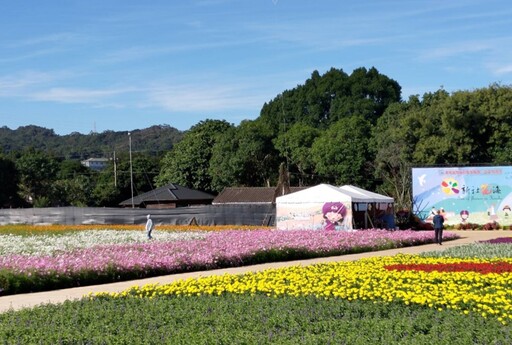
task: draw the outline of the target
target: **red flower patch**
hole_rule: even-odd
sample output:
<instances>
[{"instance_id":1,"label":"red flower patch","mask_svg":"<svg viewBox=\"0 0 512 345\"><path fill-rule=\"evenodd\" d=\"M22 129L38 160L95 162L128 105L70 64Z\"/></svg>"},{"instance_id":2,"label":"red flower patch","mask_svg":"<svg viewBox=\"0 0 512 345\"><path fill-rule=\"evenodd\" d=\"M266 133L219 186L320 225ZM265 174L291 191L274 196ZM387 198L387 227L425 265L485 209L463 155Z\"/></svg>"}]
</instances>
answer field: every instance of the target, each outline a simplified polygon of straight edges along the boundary
<instances>
[{"instance_id":1,"label":"red flower patch","mask_svg":"<svg viewBox=\"0 0 512 345\"><path fill-rule=\"evenodd\" d=\"M385 266L385 269L402 271L407 270L431 272L433 271L442 272L475 272L483 274L496 273L500 274L503 273L512 273L512 264L507 262L485 263L480 263L460 262L458 263L454 263L420 264L400 264Z\"/></svg>"}]
</instances>

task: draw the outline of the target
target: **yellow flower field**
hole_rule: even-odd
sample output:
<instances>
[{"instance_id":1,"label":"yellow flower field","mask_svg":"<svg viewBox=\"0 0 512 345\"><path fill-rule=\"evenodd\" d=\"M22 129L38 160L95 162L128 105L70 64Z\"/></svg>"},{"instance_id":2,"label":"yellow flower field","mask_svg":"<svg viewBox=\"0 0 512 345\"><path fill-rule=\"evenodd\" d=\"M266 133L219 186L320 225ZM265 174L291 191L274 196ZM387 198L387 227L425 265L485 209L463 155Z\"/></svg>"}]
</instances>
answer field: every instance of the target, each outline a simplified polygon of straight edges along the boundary
<instances>
[{"instance_id":1,"label":"yellow flower field","mask_svg":"<svg viewBox=\"0 0 512 345\"><path fill-rule=\"evenodd\" d=\"M181 280L168 285L147 285L140 287L135 286L121 293L102 293L91 296L91 298L111 297L118 298L126 297L149 298L160 296L200 295L204 294L219 295L226 293L245 294L265 294L272 297L284 295L298 296L313 295L319 298L340 298L350 300L369 300L375 303L398 301L408 304L417 304L440 310L453 309L465 314L477 313L484 317L495 317L504 325L512 320L512 272L483 274L469 271L463 272L430 272L410 270L389 270L386 266L401 264L497 263L512 263L512 259L480 259L426 258L410 255L399 255L391 257L378 257L349 262L326 263L308 266L296 266L280 269L272 269L261 272L238 275L211 276L198 279Z\"/></svg>"}]
</instances>

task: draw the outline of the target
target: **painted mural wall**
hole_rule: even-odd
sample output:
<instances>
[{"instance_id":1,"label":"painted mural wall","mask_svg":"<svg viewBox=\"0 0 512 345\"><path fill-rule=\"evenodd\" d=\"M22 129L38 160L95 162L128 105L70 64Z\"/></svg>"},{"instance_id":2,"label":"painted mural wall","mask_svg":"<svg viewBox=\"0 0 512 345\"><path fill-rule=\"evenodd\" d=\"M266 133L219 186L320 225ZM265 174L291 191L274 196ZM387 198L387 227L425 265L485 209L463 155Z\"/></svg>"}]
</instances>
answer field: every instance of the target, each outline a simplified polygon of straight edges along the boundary
<instances>
[{"instance_id":1,"label":"painted mural wall","mask_svg":"<svg viewBox=\"0 0 512 345\"><path fill-rule=\"evenodd\" d=\"M294 203L278 204L276 207L276 228L279 230L348 230L352 229L352 211L350 202L327 202L323 203Z\"/></svg>"},{"instance_id":2,"label":"painted mural wall","mask_svg":"<svg viewBox=\"0 0 512 345\"><path fill-rule=\"evenodd\" d=\"M461 167L439 168L412 168L414 213L426 221L430 221L437 210L441 211L445 218L445 224L452 225L468 223L481 224L496 222L501 225L512 225L512 166L495 166L491 167Z\"/></svg>"}]
</instances>

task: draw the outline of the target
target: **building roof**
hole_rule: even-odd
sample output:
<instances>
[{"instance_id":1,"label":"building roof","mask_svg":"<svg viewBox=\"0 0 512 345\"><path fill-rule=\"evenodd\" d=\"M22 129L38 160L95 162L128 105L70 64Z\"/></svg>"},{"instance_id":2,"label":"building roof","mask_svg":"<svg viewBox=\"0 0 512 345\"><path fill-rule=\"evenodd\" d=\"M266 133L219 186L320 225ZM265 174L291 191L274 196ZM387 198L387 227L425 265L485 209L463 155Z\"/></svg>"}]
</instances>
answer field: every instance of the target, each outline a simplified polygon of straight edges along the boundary
<instances>
[{"instance_id":1,"label":"building roof","mask_svg":"<svg viewBox=\"0 0 512 345\"><path fill-rule=\"evenodd\" d=\"M197 190L191 189L175 184L168 184L168 185L160 187L145 193L138 195L133 198L133 204L138 205L146 203L167 203L171 201L177 201L211 200L215 198L213 195ZM127 206L132 204L132 199L130 198L120 203L121 206Z\"/></svg>"},{"instance_id":2,"label":"building roof","mask_svg":"<svg viewBox=\"0 0 512 345\"><path fill-rule=\"evenodd\" d=\"M389 203L393 203L393 198L388 197L375 193L371 192L355 186L347 185L339 187L328 184L320 184L301 191L276 198L277 203L300 203L323 202L341 201L345 202L366 203L376 202Z\"/></svg>"},{"instance_id":3,"label":"building roof","mask_svg":"<svg viewBox=\"0 0 512 345\"><path fill-rule=\"evenodd\" d=\"M357 193L363 195L367 197L369 201L375 202L386 203L393 203L394 199L391 197L383 195L363 189L359 187L351 185L343 185L345 186L340 186L339 188L345 191L349 191Z\"/></svg>"},{"instance_id":4,"label":"building roof","mask_svg":"<svg viewBox=\"0 0 512 345\"><path fill-rule=\"evenodd\" d=\"M212 205L219 204L269 204L275 202L276 187L226 187L213 201ZM308 188L309 187L289 187L291 193ZM278 195L283 195L287 193L278 193Z\"/></svg>"},{"instance_id":5,"label":"building roof","mask_svg":"<svg viewBox=\"0 0 512 345\"><path fill-rule=\"evenodd\" d=\"M320 184L297 192L278 197L276 201L277 204L284 203L301 203L324 202L344 201L347 202L360 202L364 201L361 195L347 191L343 191L338 187L327 184Z\"/></svg>"}]
</instances>

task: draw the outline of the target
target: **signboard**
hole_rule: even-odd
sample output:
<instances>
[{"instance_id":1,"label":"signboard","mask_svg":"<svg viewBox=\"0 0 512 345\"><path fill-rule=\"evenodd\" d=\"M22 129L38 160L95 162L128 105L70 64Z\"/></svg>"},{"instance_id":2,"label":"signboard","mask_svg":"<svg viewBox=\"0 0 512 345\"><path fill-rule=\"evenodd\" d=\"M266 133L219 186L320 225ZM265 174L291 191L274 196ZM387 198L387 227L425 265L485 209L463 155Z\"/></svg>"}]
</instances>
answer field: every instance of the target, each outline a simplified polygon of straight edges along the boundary
<instances>
[{"instance_id":1,"label":"signboard","mask_svg":"<svg viewBox=\"0 0 512 345\"><path fill-rule=\"evenodd\" d=\"M445 218L445 224L450 225L470 223L481 224L496 222L500 225L512 225L512 166L495 166L491 167L461 167L439 168L412 168L414 213L421 219L430 222L434 214L439 209Z\"/></svg>"}]
</instances>

